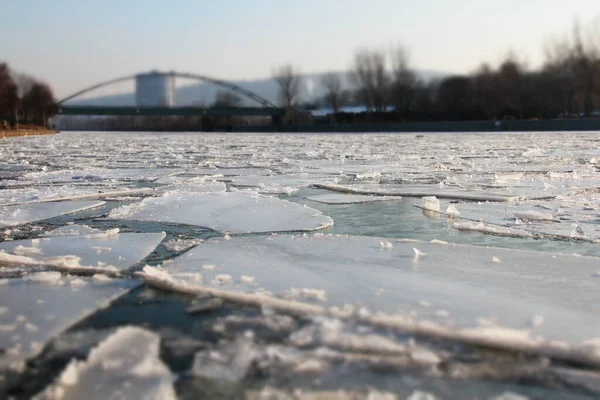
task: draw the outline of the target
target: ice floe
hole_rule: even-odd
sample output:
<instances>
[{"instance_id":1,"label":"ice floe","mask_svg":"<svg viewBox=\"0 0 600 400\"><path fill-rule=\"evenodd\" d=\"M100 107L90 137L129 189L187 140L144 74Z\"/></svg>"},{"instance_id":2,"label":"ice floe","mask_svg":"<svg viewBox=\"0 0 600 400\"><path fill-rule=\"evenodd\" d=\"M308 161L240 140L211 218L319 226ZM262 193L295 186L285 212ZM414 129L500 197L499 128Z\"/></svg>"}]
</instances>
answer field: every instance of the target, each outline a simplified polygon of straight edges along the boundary
<instances>
[{"instance_id":1,"label":"ice floe","mask_svg":"<svg viewBox=\"0 0 600 400\"><path fill-rule=\"evenodd\" d=\"M329 306L353 305L393 314L405 312L422 299L443 307L449 313L453 326L466 328L476 326L477 319L486 316L495 316L503 326L513 329L526 329L532 315L543 315L546 322L533 333L532 340L538 336L576 344L600 334L595 323L590 322L597 319L594 303L596 287L593 277L598 269L598 259L513 250L467 246L418 243L414 252L415 244L389 239L394 246L387 251L380 251L382 239L326 235L309 237L276 236L271 238L253 237L234 238L229 241L211 240L189 251L164 267L169 274L202 273L206 279L203 287L249 294L261 292L257 288L241 284L234 280L215 280L218 275L238 276L250 273L262 289L285 298L290 291L323 293L316 305L325 300ZM421 310L418 316L423 319L435 318L435 310ZM201 266L207 263L215 264L215 270L205 270ZM378 290L383 290L383 296L372 296ZM501 259L501 263L494 262L494 258ZM418 254L418 265L413 262ZM570 326L580 326L576 331ZM574 296L562 296L566 292Z\"/></svg>"},{"instance_id":2,"label":"ice floe","mask_svg":"<svg viewBox=\"0 0 600 400\"><path fill-rule=\"evenodd\" d=\"M232 192L213 194L200 194L175 192L170 192L159 198L148 198L139 203L121 207L110 211L109 219L152 221L202 226L224 233L246 233L300 231L310 231L322 229L333 225L333 220L329 217L314 209L284 200L279 199L254 193Z\"/></svg>"},{"instance_id":3,"label":"ice floe","mask_svg":"<svg viewBox=\"0 0 600 400\"><path fill-rule=\"evenodd\" d=\"M73 201L71 202L61 202L43 203L22 205L0 206L0 227L16 226L47 219L62 215L74 213L100 207L106 203L102 201Z\"/></svg>"},{"instance_id":4,"label":"ice floe","mask_svg":"<svg viewBox=\"0 0 600 400\"><path fill-rule=\"evenodd\" d=\"M143 259L154 250L165 237L165 233L120 233L107 234L111 231L94 233L92 238L90 235L49 237L39 241L35 239L29 240L12 241L0 243L0 260L3 264L18 267L22 265L35 266L45 266L68 272L99 272L106 271L110 273L115 273L131 266ZM27 256L18 255L23 248L36 249L35 253L30 250Z\"/></svg>"},{"instance_id":5,"label":"ice floe","mask_svg":"<svg viewBox=\"0 0 600 400\"><path fill-rule=\"evenodd\" d=\"M6 285L0 287L3 307L7 309L0 317L0 326L8 329L0 329L0 348L4 351L0 358L0 370L20 370L24 368L24 361L38 354L43 348L46 342L76 322L138 285L134 280L113 279L109 281L96 280L84 277L78 279L86 283L85 288L70 284L70 279L55 271L29 273L23 278L9 279Z\"/></svg>"}]
</instances>

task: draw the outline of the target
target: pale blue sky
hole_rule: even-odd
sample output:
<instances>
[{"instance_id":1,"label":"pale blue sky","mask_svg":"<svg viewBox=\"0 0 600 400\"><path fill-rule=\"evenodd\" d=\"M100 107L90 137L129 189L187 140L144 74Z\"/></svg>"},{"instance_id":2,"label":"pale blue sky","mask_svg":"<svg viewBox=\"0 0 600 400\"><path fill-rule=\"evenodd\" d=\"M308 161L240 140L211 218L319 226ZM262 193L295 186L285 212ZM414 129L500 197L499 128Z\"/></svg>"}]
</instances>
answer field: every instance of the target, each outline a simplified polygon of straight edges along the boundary
<instances>
[{"instance_id":1,"label":"pale blue sky","mask_svg":"<svg viewBox=\"0 0 600 400\"><path fill-rule=\"evenodd\" d=\"M355 48L368 47L390 48L398 42L409 47L412 65L416 68L449 72L469 72L484 60L495 64L512 48L534 67L543 60L542 43L554 34L568 34L577 16L584 24L600 14L599 0L308 0L300 1L270 0L0 0L0 59L7 62L14 68L34 75L50 83L59 97L106 79L153 69L193 72L224 79L250 79L270 76L273 67L290 62L304 72L349 69Z\"/></svg>"}]
</instances>

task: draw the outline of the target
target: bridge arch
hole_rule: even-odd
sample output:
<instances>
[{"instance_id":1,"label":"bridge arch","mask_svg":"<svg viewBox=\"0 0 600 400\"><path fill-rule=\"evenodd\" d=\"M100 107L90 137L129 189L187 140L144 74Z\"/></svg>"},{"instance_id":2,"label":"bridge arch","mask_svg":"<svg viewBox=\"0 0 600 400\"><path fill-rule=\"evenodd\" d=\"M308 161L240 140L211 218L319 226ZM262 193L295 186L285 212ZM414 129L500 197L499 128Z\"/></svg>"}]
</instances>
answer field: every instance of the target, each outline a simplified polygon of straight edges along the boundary
<instances>
[{"instance_id":1,"label":"bridge arch","mask_svg":"<svg viewBox=\"0 0 600 400\"><path fill-rule=\"evenodd\" d=\"M198 80L211 83L242 95L268 108L277 108L277 106L264 98L250 91L232 83L198 74L175 72L171 72L167 73L161 73L159 74L170 75L175 77ZM106 81L101 82L85 88L66 97L57 102L58 106L67 101L94 90L117 83L135 79L139 74L135 74L116 78Z\"/></svg>"}]
</instances>

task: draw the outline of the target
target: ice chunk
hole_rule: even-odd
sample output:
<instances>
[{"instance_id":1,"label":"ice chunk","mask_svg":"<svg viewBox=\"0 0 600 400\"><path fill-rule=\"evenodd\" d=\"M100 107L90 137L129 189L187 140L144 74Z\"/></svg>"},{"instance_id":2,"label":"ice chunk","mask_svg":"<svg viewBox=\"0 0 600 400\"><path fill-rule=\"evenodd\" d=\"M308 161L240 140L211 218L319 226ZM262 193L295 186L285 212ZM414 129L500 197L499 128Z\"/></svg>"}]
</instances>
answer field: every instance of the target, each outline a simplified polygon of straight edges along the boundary
<instances>
[{"instance_id":1,"label":"ice chunk","mask_svg":"<svg viewBox=\"0 0 600 400\"><path fill-rule=\"evenodd\" d=\"M440 201L434 196L427 196L422 198L422 205L425 210L439 212L440 210Z\"/></svg>"},{"instance_id":2,"label":"ice chunk","mask_svg":"<svg viewBox=\"0 0 600 400\"><path fill-rule=\"evenodd\" d=\"M95 233L89 233L84 236L87 239L93 239L102 238L119 234L120 230L120 228L114 228L106 231L102 231Z\"/></svg>"},{"instance_id":3,"label":"ice chunk","mask_svg":"<svg viewBox=\"0 0 600 400\"><path fill-rule=\"evenodd\" d=\"M65 369L54 384L35 397L36 400L73 399L96 399L100 400L118 398L177 399L173 385L175 378L168 368L160 359L160 337L156 334L138 327L122 327L91 351L86 361L73 360Z\"/></svg>"},{"instance_id":4,"label":"ice chunk","mask_svg":"<svg viewBox=\"0 0 600 400\"><path fill-rule=\"evenodd\" d=\"M248 371L253 361L258 355L255 349L252 340L241 336L235 343L225 345L216 350L211 349L202 351L196 354L192 369L192 373L196 376L213 380L233 383L238 382L244 378Z\"/></svg>"},{"instance_id":5,"label":"ice chunk","mask_svg":"<svg viewBox=\"0 0 600 400\"><path fill-rule=\"evenodd\" d=\"M99 233L101 232L101 230L84 225L70 224L71 225L66 225L44 233L42 236L75 236Z\"/></svg>"},{"instance_id":6,"label":"ice chunk","mask_svg":"<svg viewBox=\"0 0 600 400\"><path fill-rule=\"evenodd\" d=\"M145 199L140 203L112 210L108 218L113 219L125 219L197 225L210 228L220 232L235 233L298 231L311 231L325 228L333 225L333 220L314 209L276 198L257 194L240 192L233 192L214 194L195 194L171 192L162 197Z\"/></svg>"},{"instance_id":7,"label":"ice chunk","mask_svg":"<svg viewBox=\"0 0 600 400\"><path fill-rule=\"evenodd\" d=\"M189 307L185 310L189 314L198 314L207 312L215 310L221 308L223 304L222 300L218 298L209 298L207 299L201 299L195 302Z\"/></svg>"},{"instance_id":8,"label":"ice chunk","mask_svg":"<svg viewBox=\"0 0 600 400\"><path fill-rule=\"evenodd\" d=\"M414 261L416 262L423 257L426 256L426 253L416 248L413 248L414 254Z\"/></svg>"},{"instance_id":9,"label":"ice chunk","mask_svg":"<svg viewBox=\"0 0 600 400\"><path fill-rule=\"evenodd\" d=\"M383 239L380 243L381 247L388 250L393 248L393 244L388 240L387 239Z\"/></svg>"},{"instance_id":10,"label":"ice chunk","mask_svg":"<svg viewBox=\"0 0 600 400\"><path fill-rule=\"evenodd\" d=\"M21 314L26 316L25 320L16 324L14 331L10 332L0 331L0 349L21 348L20 352L7 353L0 356L0 371L8 369L20 370L23 366L23 361L37 355L45 343L77 321L85 317L95 310L104 306L112 300L139 285L136 281L115 279L110 282L95 283L91 278L77 278L86 283L84 288L63 284L65 280L58 271L48 271L29 274L24 278L9 280L8 284L2 287L2 304L8 310L0 316L0 326L12 323ZM33 325L38 329L32 329ZM28 328L27 323L31 324Z\"/></svg>"},{"instance_id":11,"label":"ice chunk","mask_svg":"<svg viewBox=\"0 0 600 400\"><path fill-rule=\"evenodd\" d=\"M454 204L449 204L446 211L446 214L450 217L455 218L453 217L458 217L460 214L460 212Z\"/></svg>"},{"instance_id":12,"label":"ice chunk","mask_svg":"<svg viewBox=\"0 0 600 400\"><path fill-rule=\"evenodd\" d=\"M512 392L505 392L489 400L530 400L530 398L525 396L520 395Z\"/></svg>"},{"instance_id":13,"label":"ice chunk","mask_svg":"<svg viewBox=\"0 0 600 400\"><path fill-rule=\"evenodd\" d=\"M573 229L570 235L573 238L583 238L585 237L585 233L579 224L575 224L573 227Z\"/></svg>"},{"instance_id":14,"label":"ice chunk","mask_svg":"<svg viewBox=\"0 0 600 400\"><path fill-rule=\"evenodd\" d=\"M371 203L385 201L399 201L403 198L400 196L385 196L363 195L339 194L326 194L322 195L307 196L307 199L313 201L326 204L350 204Z\"/></svg>"},{"instance_id":15,"label":"ice chunk","mask_svg":"<svg viewBox=\"0 0 600 400\"><path fill-rule=\"evenodd\" d=\"M17 255L26 256L30 256L41 255L41 249L38 247L25 247L21 245L17 245L13 250L13 253ZM33 242L32 245L34 244Z\"/></svg>"},{"instance_id":16,"label":"ice chunk","mask_svg":"<svg viewBox=\"0 0 600 400\"><path fill-rule=\"evenodd\" d=\"M102 201L74 201L72 202L40 203L17 206L0 206L0 228L3 227L20 225L51 218L62 215L69 214L99 207L106 203Z\"/></svg>"},{"instance_id":17,"label":"ice chunk","mask_svg":"<svg viewBox=\"0 0 600 400\"><path fill-rule=\"evenodd\" d=\"M534 211L520 212L515 211L513 214L516 218L523 220L547 221L557 221L551 213L543 213L538 211Z\"/></svg>"},{"instance_id":18,"label":"ice chunk","mask_svg":"<svg viewBox=\"0 0 600 400\"><path fill-rule=\"evenodd\" d=\"M415 390L408 396L406 400L438 400L438 398L434 395L430 393L422 391L416 390Z\"/></svg>"},{"instance_id":19,"label":"ice chunk","mask_svg":"<svg viewBox=\"0 0 600 400\"><path fill-rule=\"evenodd\" d=\"M44 264L64 271L104 271L113 272L125 269L140 261L153 251L166 235L162 233L120 233L112 235L101 233L99 237L91 238L84 236L76 236L72 237L60 236L47 238L36 245L40 252L36 254L32 254L28 257L20 256L13 256L7 253L0 253L0 262L17 266L28 266ZM0 250L11 251L15 246L33 247L33 240L16 241L0 243ZM97 252L98 247L111 247L111 252Z\"/></svg>"},{"instance_id":20,"label":"ice chunk","mask_svg":"<svg viewBox=\"0 0 600 400\"><path fill-rule=\"evenodd\" d=\"M167 250L171 251L182 252L202 243L205 240L201 239L173 239L168 241L163 244Z\"/></svg>"}]
</instances>

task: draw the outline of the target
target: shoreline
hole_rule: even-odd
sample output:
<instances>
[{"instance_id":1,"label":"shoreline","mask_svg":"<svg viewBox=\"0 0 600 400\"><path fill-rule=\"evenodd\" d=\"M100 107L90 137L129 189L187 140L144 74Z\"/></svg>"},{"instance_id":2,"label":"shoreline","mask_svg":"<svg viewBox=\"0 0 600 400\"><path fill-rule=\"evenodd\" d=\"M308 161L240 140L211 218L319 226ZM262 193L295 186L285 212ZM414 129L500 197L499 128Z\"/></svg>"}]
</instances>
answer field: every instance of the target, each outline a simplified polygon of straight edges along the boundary
<instances>
[{"instance_id":1,"label":"shoreline","mask_svg":"<svg viewBox=\"0 0 600 400\"><path fill-rule=\"evenodd\" d=\"M49 129L41 129L37 130L27 129L21 130L0 130L0 138L16 137L25 136L44 135L51 134L55 134L60 132L59 130Z\"/></svg>"}]
</instances>

